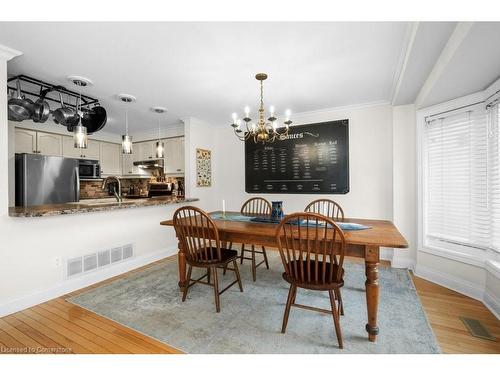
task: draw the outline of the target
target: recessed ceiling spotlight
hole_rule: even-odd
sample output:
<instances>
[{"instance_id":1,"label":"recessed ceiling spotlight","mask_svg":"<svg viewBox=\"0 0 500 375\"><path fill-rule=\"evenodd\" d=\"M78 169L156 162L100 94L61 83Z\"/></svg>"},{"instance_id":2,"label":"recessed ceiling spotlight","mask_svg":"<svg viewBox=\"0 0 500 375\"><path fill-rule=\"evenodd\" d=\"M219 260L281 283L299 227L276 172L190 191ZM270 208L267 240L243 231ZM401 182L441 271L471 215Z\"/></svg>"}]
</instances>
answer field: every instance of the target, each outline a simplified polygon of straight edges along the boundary
<instances>
[{"instance_id":1,"label":"recessed ceiling spotlight","mask_svg":"<svg viewBox=\"0 0 500 375\"><path fill-rule=\"evenodd\" d=\"M118 94L118 99L125 103L129 103L134 102L136 101L136 97L132 95L128 94Z\"/></svg>"},{"instance_id":2,"label":"recessed ceiling spotlight","mask_svg":"<svg viewBox=\"0 0 500 375\"><path fill-rule=\"evenodd\" d=\"M158 106L151 108L153 112L161 114L159 113L162 113L167 112L167 108Z\"/></svg>"},{"instance_id":3,"label":"recessed ceiling spotlight","mask_svg":"<svg viewBox=\"0 0 500 375\"><path fill-rule=\"evenodd\" d=\"M72 75L67 77L67 79L75 85L80 87L84 87L93 85L93 83L90 79L80 76L75 75Z\"/></svg>"}]
</instances>

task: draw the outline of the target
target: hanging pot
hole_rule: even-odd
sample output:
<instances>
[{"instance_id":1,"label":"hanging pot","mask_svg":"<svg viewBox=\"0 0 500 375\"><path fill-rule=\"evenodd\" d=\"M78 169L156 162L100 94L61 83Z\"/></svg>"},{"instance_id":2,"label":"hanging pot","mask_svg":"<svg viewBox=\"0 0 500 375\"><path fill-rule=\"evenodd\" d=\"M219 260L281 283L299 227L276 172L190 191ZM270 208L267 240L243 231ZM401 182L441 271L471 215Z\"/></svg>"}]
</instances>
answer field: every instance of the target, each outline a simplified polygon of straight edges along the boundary
<instances>
[{"instance_id":1,"label":"hanging pot","mask_svg":"<svg viewBox=\"0 0 500 375\"><path fill-rule=\"evenodd\" d=\"M62 94L59 92L61 107L52 112L53 117L55 122L62 125L67 127L73 125L78 122L78 116L75 109L69 107L65 107L62 98Z\"/></svg>"},{"instance_id":2,"label":"hanging pot","mask_svg":"<svg viewBox=\"0 0 500 375\"><path fill-rule=\"evenodd\" d=\"M105 109L99 105L82 115L82 123L87 129L87 134L91 134L100 130L104 127L107 121L107 114Z\"/></svg>"},{"instance_id":3,"label":"hanging pot","mask_svg":"<svg viewBox=\"0 0 500 375\"><path fill-rule=\"evenodd\" d=\"M34 104L32 100L24 98L21 94L21 88L19 79L17 79L17 97L12 98L8 101L8 105L9 119L13 121L21 121L31 119L34 109Z\"/></svg>"},{"instance_id":4,"label":"hanging pot","mask_svg":"<svg viewBox=\"0 0 500 375\"><path fill-rule=\"evenodd\" d=\"M51 89L48 89L44 90L40 89L40 97L34 104L34 110L32 118L34 122L38 123L42 123L46 122L50 114L50 107L47 101L45 101L45 97L47 93L51 91Z\"/></svg>"}]
</instances>

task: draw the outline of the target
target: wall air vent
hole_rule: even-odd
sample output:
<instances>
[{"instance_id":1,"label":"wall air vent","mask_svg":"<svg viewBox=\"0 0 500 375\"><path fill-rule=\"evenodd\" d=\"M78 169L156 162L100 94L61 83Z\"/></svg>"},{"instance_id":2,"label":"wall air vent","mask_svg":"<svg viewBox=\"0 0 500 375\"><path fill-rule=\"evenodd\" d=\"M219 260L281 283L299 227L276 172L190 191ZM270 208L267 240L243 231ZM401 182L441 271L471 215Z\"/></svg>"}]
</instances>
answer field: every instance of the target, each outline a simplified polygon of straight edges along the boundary
<instances>
[{"instance_id":1,"label":"wall air vent","mask_svg":"<svg viewBox=\"0 0 500 375\"><path fill-rule=\"evenodd\" d=\"M70 277L80 273L82 273L83 270L82 257L76 257L78 258L73 258L68 260L67 263L67 277Z\"/></svg>"},{"instance_id":2,"label":"wall air vent","mask_svg":"<svg viewBox=\"0 0 500 375\"><path fill-rule=\"evenodd\" d=\"M65 269L66 267L65 273L67 278L69 278L84 273L99 269L103 267L106 267L114 263L121 262L133 258L134 254L133 248L133 244L127 244L122 246L93 253L84 255L80 257L71 258L66 260Z\"/></svg>"},{"instance_id":3,"label":"wall air vent","mask_svg":"<svg viewBox=\"0 0 500 375\"><path fill-rule=\"evenodd\" d=\"M100 267L108 265L111 263L110 252L110 250L106 250L98 253L98 267Z\"/></svg>"},{"instance_id":4,"label":"wall air vent","mask_svg":"<svg viewBox=\"0 0 500 375\"><path fill-rule=\"evenodd\" d=\"M122 260L122 247L118 247L118 248L111 249L111 263L113 263L118 262Z\"/></svg>"},{"instance_id":5,"label":"wall air vent","mask_svg":"<svg viewBox=\"0 0 500 375\"><path fill-rule=\"evenodd\" d=\"M97 254L91 254L93 255L88 255L84 256L83 261L83 266L84 272L86 272L94 269L97 268L97 263L98 261Z\"/></svg>"}]
</instances>

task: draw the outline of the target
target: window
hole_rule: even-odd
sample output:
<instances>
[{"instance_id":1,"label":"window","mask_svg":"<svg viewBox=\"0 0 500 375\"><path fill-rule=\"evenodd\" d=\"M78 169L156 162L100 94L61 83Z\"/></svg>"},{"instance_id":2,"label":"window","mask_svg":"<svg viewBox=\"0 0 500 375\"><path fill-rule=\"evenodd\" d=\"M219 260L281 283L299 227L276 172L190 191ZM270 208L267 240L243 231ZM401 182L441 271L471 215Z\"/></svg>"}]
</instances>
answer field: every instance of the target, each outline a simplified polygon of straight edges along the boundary
<instances>
[{"instance_id":1,"label":"window","mask_svg":"<svg viewBox=\"0 0 500 375\"><path fill-rule=\"evenodd\" d=\"M486 109L483 103L440 116L427 118L424 132L423 167L423 195L424 199L423 224L424 246L435 247L474 255L485 251L500 252L500 148L499 115L498 104Z\"/></svg>"}]
</instances>

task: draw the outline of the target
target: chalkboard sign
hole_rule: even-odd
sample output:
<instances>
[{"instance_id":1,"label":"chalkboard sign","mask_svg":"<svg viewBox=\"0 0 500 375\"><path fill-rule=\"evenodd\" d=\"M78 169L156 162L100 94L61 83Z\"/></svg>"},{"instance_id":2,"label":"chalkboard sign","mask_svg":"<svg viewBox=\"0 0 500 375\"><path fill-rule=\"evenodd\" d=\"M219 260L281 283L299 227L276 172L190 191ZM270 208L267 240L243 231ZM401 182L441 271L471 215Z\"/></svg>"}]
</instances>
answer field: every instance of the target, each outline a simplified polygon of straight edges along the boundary
<instances>
[{"instance_id":1,"label":"chalkboard sign","mask_svg":"<svg viewBox=\"0 0 500 375\"><path fill-rule=\"evenodd\" d=\"M312 193L325 194L346 194L349 190L349 153L348 120L342 120L291 127L287 139L268 144L257 143L251 138L245 142L245 189L247 193L283 193L308 194Z\"/></svg>"}]
</instances>

